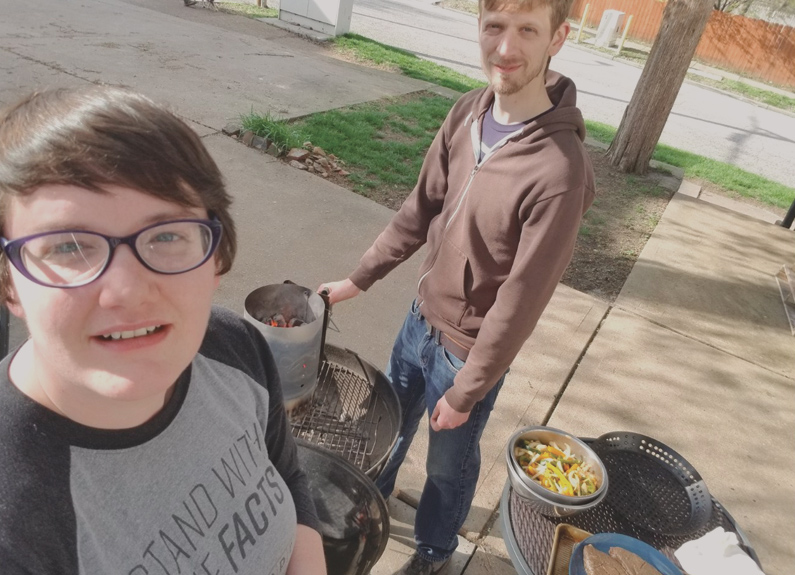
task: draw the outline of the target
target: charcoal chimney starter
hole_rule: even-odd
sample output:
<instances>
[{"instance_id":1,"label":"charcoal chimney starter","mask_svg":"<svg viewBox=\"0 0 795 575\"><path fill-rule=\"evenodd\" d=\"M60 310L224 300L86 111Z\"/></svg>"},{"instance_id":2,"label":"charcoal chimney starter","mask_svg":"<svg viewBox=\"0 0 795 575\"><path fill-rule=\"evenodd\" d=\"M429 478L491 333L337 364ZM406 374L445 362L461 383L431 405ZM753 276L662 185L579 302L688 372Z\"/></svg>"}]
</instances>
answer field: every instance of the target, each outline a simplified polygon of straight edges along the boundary
<instances>
[{"instance_id":1,"label":"charcoal chimney starter","mask_svg":"<svg viewBox=\"0 0 795 575\"><path fill-rule=\"evenodd\" d=\"M271 348L280 377L286 410L290 413L309 402L316 387L321 354L325 305L323 299L314 291L288 281L282 284L267 285L254 290L246 297L244 305L244 318L255 326L263 335Z\"/></svg>"}]
</instances>

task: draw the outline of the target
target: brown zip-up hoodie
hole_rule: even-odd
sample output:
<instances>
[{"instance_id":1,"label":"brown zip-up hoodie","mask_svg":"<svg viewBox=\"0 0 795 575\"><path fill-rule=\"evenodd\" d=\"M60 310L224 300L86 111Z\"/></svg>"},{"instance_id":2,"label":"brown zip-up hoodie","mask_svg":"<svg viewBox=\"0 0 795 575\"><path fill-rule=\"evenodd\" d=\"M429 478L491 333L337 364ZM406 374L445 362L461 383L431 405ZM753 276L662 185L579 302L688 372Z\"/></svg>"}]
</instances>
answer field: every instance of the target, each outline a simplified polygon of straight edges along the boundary
<instances>
[{"instance_id":1,"label":"brown zip-up hoodie","mask_svg":"<svg viewBox=\"0 0 795 575\"><path fill-rule=\"evenodd\" d=\"M454 105L426 155L416 188L361 260L349 279L364 291L428 242L428 255L421 268L418 293L422 313L432 325L470 349L466 363L445 395L450 407L466 413L492 388L509 366L535 327L571 258L582 216L595 198L593 168L582 142L586 133L582 116L576 105L576 88L571 80L554 72L547 72L546 89L555 108L529 124L476 164L482 120L495 95L489 87L467 93Z\"/></svg>"}]
</instances>

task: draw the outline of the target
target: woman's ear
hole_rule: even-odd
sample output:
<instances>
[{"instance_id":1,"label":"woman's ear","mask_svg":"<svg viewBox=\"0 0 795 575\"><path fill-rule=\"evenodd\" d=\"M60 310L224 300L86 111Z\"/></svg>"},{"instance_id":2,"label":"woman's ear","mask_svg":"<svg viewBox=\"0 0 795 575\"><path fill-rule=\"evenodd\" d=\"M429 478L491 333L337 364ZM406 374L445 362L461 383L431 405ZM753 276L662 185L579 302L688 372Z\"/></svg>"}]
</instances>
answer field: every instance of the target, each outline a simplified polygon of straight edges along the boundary
<instances>
[{"instance_id":1,"label":"woman's ear","mask_svg":"<svg viewBox=\"0 0 795 575\"><path fill-rule=\"evenodd\" d=\"M17 295L15 288L12 281L11 284L8 288L7 296L8 295L5 305L10 312L15 316L23 320L25 319L24 309L22 307L19 303L19 299Z\"/></svg>"}]
</instances>

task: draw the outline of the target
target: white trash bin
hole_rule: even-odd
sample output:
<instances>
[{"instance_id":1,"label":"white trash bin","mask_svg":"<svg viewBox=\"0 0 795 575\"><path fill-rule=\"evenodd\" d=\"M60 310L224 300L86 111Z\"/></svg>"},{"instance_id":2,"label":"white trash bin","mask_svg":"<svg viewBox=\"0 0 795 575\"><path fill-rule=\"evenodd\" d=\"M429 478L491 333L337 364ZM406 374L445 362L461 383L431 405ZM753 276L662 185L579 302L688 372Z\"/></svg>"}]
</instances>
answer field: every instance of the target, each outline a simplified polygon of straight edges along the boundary
<instances>
[{"instance_id":1,"label":"white trash bin","mask_svg":"<svg viewBox=\"0 0 795 575\"><path fill-rule=\"evenodd\" d=\"M607 47L616 46L618 37L623 26L625 13L617 10L605 10L600 21L594 42L594 45L598 47Z\"/></svg>"},{"instance_id":2,"label":"white trash bin","mask_svg":"<svg viewBox=\"0 0 795 575\"><path fill-rule=\"evenodd\" d=\"M279 19L283 21L326 34L334 36L343 35L349 31L352 17L353 0L280 0Z\"/></svg>"}]
</instances>

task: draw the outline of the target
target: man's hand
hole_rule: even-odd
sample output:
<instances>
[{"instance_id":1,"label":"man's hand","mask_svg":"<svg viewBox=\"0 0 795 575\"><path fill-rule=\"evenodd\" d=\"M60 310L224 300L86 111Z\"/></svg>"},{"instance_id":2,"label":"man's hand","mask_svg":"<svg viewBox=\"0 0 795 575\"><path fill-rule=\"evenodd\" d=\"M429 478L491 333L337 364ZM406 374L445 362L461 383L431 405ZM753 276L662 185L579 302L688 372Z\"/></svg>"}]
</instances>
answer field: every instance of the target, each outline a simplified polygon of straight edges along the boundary
<instances>
[{"instance_id":1,"label":"man's hand","mask_svg":"<svg viewBox=\"0 0 795 575\"><path fill-rule=\"evenodd\" d=\"M445 429L453 429L463 424L468 420L470 412L459 412L455 410L449 405L444 396L442 396L437 403L432 414L430 421L431 426L434 431L439 431Z\"/></svg>"},{"instance_id":2,"label":"man's hand","mask_svg":"<svg viewBox=\"0 0 795 575\"><path fill-rule=\"evenodd\" d=\"M334 304L357 296L361 291L351 280L347 278L344 280L334 282L324 283L319 286L317 291L320 292L324 289L327 289L329 293L329 303Z\"/></svg>"}]
</instances>

